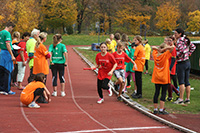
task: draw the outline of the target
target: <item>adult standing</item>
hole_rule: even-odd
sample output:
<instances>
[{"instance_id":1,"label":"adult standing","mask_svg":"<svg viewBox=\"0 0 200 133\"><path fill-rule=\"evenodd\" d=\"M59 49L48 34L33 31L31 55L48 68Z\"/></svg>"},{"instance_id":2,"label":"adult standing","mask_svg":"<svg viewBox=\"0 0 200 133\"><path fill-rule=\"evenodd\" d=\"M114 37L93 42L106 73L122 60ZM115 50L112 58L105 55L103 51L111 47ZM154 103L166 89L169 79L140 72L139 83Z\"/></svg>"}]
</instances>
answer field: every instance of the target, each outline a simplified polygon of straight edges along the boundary
<instances>
[{"instance_id":1,"label":"adult standing","mask_svg":"<svg viewBox=\"0 0 200 133\"><path fill-rule=\"evenodd\" d=\"M29 41L30 33L26 32L24 34L23 32L22 39L19 43L18 46L21 48L18 51L19 55L16 58L16 59L18 66L17 79L18 85L18 89L23 90L25 87L22 86L22 83L25 75L26 63L28 57L26 49L26 43L28 39Z\"/></svg>"},{"instance_id":2,"label":"adult standing","mask_svg":"<svg viewBox=\"0 0 200 133\"><path fill-rule=\"evenodd\" d=\"M140 35L136 35L134 38L134 41L137 46L135 50L134 56L135 62L137 66L137 68L132 67L134 68L133 69L135 72L135 77L137 89L137 93L136 94L134 93L131 95L132 97L137 99L138 98L142 98L142 73L144 68L145 60L145 52L142 42L142 37Z\"/></svg>"},{"instance_id":3,"label":"adult standing","mask_svg":"<svg viewBox=\"0 0 200 133\"><path fill-rule=\"evenodd\" d=\"M46 41L47 37L47 33L43 32L42 31L39 35L39 39L38 37L35 49L34 58L34 62L33 73L34 75L38 73L43 73L45 76L45 80L44 84L46 84L47 73L48 75L49 73L49 66L47 60L48 59L50 58L50 54L47 49L43 43Z\"/></svg>"},{"instance_id":4,"label":"adult standing","mask_svg":"<svg viewBox=\"0 0 200 133\"><path fill-rule=\"evenodd\" d=\"M50 61L51 65L52 76L53 86L53 91L52 96L57 96L57 73L59 73L59 77L61 86L61 95L63 98L66 94L65 93L65 77L64 79L65 66L67 66L67 60L68 52L65 45L60 42L62 42L62 38L61 34L57 34L53 36L53 45L52 43L49 47L49 51L51 55Z\"/></svg>"},{"instance_id":5,"label":"adult standing","mask_svg":"<svg viewBox=\"0 0 200 133\"><path fill-rule=\"evenodd\" d=\"M1 93L7 95L7 94L14 95L15 93L10 90L11 80L11 73L13 70L13 61L15 61L16 60L12 52L13 49L12 44L12 40L10 32L12 31L15 26L12 22L8 22L4 30L0 31L0 89Z\"/></svg>"},{"instance_id":6,"label":"adult standing","mask_svg":"<svg viewBox=\"0 0 200 133\"><path fill-rule=\"evenodd\" d=\"M35 45L37 41L36 40L39 36L40 32L41 31L37 29L33 29L31 33L31 36L29 40L27 41L26 46L28 57L29 57L27 62L28 62L30 70L30 74L28 78L28 83L32 82L34 79L33 69L34 61L34 55Z\"/></svg>"},{"instance_id":7,"label":"adult standing","mask_svg":"<svg viewBox=\"0 0 200 133\"><path fill-rule=\"evenodd\" d=\"M190 63L189 56L193 53L196 48L196 46L190 42L190 39L184 35L184 30L181 28L177 28L174 33L175 37L177 40L176 50L177 52L177 74L179 85L180 95L179 99L178 99L173 103L177 104L181 104L185 103L189 104L190 102L190 91L191 89L189 81L189 77L191 65ZM185 101L183 101L184 93L186 87L186 97Z\"/></svg>"}]
</instances>

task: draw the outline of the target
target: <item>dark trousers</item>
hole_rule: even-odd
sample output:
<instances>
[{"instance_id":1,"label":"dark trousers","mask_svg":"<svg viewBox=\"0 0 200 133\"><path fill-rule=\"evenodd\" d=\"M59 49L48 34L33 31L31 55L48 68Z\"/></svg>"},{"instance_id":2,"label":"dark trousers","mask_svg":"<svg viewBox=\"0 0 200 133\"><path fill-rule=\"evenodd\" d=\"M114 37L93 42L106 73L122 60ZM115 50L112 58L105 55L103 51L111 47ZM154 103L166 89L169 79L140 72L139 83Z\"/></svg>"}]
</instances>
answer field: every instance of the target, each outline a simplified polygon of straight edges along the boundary
<instances>
[{"instance_id":1,"label":"dark trousers","mask_svg":"<svg viewBox=\"0 0 200 133\"><path fill-rule=\"evenodd\" d=\"M148 60L145 60L145 67L147 71L148 69Z\"/></svg>"},{"instance_id":2,"label":"dark trousers","mask_svg":"<svg viewBox=\"0 0 200 133\"><path fill-rule=\"evenodd\" d=\"M110 80L106 78L102 80L97 79L97 90L100 98L103 98L103 94L102 89L108 90L109 88L108 84Z\"/></svg>"},{"instance_id":3,"label":"dark trousers","mask_svg":"<svg viewBox=\"0 0 200 133\"><path fill-rule=\"evenodd\" d=\"M155 84L155 91L154 96L153 103L158 103L158 98L160 93L160 89L162 86L161 96L160 100L163 101L165 101L166 96L166 92L168 88L168 84Z\"/></svg>"},{"instance_id":4,"label":"dark trousers","mask_svg":"<svg viewBox=\"0 0 200 133\"><path fill-rule=\"evenodd\" d=\"M177 80L177 76L175 75L171 75L170 73L170 76L172 80L175 87L178 88Z\"/></svg>"},{"instance_id":5,"label":"dark trousers","mask_svg":"<svg viewBox=\"0 0 200 133\"><path fill-rule=\"evenodd\" d=\"M130 80L131 82L131 73L130 73L127 78L127 86L131 85Z\"/></svg>"},{"instance_id":6,"label":"dark trousers","mask_svg":"<svg viewBox=\"0 0 200 133\"><path fill-rule=\"evenodd\" d=\"M11 74L12 75L11 78L13 83L16 82L17 82L17 78L18 70L18 64L14 64L14 69Z\"/></svg>"},{"instance_id":7,"label":"dark trousers","mask_svg":"<svg viewBox=\"0 0 200 133\"><path fill-rule=\"evenodd\" d=\"M57 86L57 73L59 73L59 74L60 83L65 83L65 80L64 75L65 71L64 67L65 68L64 64L55 64L51 66L52 75L53 79L52 78L53 82L53 86Z\"/></svg>"},{"instance_id":8,"label":"dark trousers","mask_svg":"<svg viewBox=\"0 0 200 133\"><path fill-rule=\"evenodd\" d=\"M142 72L136 71L135 72L135 78L137 89L137 94L135 95L141 95L142 97Z\"/></svg>"},{"instance_id":9,"label":"dark trousers","mask_svg":"<svg viewBox=\"0 0 200 133\"><path fill-rule=\"evenodd\" d=\"M33 68L34 67L30 68L30 74L28 78L28 83L32 82L34 79Z\"/></svg>"},{"instance_id":10,"label":"dark trousers","mask_svg":"<svg viewBox=\"0 0 200 133\"><path fill-rule=\"evenodd\" d=\"M11 78L11 74L8 70L1 66L0 67L0 91L4 91L8 93L10 90Z\"/></svg>"},{"instance_id":11,"label":"dark trousers","mask_svg":"<svg viewBox=\"0 0 200 133\"><path fill-rule=\"evenodd\" d=\"M41 103L47 103L44 96L43 91L44 93L44 88L37 88L34 92L34 100L36 96L40 96L36 101L36 102Z\"/></svg>"}]
</instances>

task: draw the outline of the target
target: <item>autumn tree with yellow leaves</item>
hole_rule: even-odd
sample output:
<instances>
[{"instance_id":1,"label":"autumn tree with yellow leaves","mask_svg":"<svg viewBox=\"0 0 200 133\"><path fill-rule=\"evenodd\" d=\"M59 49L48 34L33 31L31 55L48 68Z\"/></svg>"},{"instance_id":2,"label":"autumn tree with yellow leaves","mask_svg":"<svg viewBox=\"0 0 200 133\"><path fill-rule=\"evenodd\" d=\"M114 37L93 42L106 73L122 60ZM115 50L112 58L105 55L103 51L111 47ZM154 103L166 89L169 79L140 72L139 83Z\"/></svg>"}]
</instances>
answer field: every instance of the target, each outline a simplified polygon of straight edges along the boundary
<instances>
[{"instance_id":1,"label":"autumn tree with yellow leaves","mask_svg":"<svg viewBox=\"0 0 200 133\"><path fill-rule=\"evenodd\" d=\"M72 27L73 23L75 23L77 18L77 7L75 2L73 1L75 0L42 0L41 5L41 10L43 15L44 23L47 27L48 28L57 28L62 27L64 31L65 26L66 27Z\"/></svg>"},{"instance_id":2,"label":"autumn tree with yellow leaves","mask_svg":"<svg viewBox=\"0 0 200 133\"><path fill-rule=\"evenodd\" d=\"M3 17L3 21L5 22L10 21L14 22L16 26L14 30L21 32L21 33L29 31L27 32L30 32L33 28L37 28L39 23L39 8L38 4L36 0L28 0L30 1L24 0L7 0L3 8L4 11L2 15Z\"/></svg>"},{"instance_id":3,"label":"autumn tree with yellow leaves","mask_svg":"<svg viewBox=\"0 0 200 133\"><path fill-rule=\"evenodd\" d=\"M158 9L156 13L156 18L155 18L157 21L156 25L158 29L160 29L162 31L168 31L170 32L178 26L177 21L178 20L180 16L178 6L178 4L170 2L166 2L164 3L157 8Z\"/></svg>"},{"instance_id":4,"label":"autumn tree with yellow leaves","mask_svg":"<svg viewBox=\"0 0 200 133\"><path fill-rule=\"evenodd\" d=\"M200 31L200 11L198 10L197 10L193 12L189 12L188 17L189 15L189 22L187 23L188 27L187 30L190 31Z\"/></svg>"}]
</instances>

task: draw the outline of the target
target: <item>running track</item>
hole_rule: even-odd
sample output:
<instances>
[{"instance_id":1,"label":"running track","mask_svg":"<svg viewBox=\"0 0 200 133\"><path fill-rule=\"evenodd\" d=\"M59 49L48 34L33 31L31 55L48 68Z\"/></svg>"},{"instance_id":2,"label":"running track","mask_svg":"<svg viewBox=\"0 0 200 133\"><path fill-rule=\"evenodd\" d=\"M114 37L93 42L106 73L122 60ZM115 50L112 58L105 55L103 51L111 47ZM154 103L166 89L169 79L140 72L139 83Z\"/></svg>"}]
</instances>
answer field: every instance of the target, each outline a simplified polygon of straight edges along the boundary
<instances>
[{"instance_id":1,"label":"running track","mask_svg":"<svg viewBox=\"0 0 200 133\"><path fill-rule=\"evenodd\" d=\"M108 97L108 93L104 90L104 98L105 100L103 104L97 104L98 96L96 89L96 83L97 77L95 73L91 71L83 71L83 67L88 67L72 49L72 45L67 47L69 54L68 67L65 72L66 82L66 87L67 97L60 97L60 93L58 90L58 97L52 97L52 102L48 104L40 104L41 108L39 109L32 109L24 107L20 104L19 96L21 91L14 87L11 89L17 93L17 94L13 96L8 96L0 95L0 113L1 111L0 120L0 132L72 132L76 133L81 132L112 132L116 133L127 132L167 132L173 133L178 131L170 128L150 118L131 108L123 103L116 100L116 96ZM47 77L47 87L52 93L51 80L51 72ZM27 78L29 74L29 69L27 66L24 84L27 84Z\"/></svg>"}]
</instances>

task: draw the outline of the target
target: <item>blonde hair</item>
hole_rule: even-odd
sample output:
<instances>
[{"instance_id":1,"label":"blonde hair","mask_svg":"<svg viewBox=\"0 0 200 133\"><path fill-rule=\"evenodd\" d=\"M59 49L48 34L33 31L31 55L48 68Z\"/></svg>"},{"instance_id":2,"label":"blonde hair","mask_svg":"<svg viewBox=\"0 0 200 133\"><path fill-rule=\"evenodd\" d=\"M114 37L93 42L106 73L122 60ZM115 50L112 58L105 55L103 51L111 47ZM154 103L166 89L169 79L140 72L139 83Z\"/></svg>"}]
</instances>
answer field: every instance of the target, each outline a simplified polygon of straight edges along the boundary
<instances>
[{"instance_id":1,"label":"blonde hair","mask_svg":"<svg viewBox=\"0 0 200 133\"><path fill-rule=\"evenodd\" d=\"M105 43L111 42L110 38L107 38L105 42L107 42Z\"/></svg>"},{"instance_id":2,"label":"blonde hair","mask_svg":"<svg viewBox=\"0 0 200 133\"><path fill-rule=\"evenodd\" d=\"M36 39L37 43L36 41L36 47L38 48L43 39L47 37L48 34L45 32L41 32L39 35L38 39L37 37Z\"/></svg>"},{"instance_id":3,"label":"blonde hair","mask_svg":"<svg viewBox=\"0 0 200 133\"><path fill-rule=\"evenodd\" d=\"M133 38L136 38L141 44L142 42L142 37L139 35L137 35Z\"/></svg>"},{"instance_id":4,"label":"blonde hair","mask_svg":"<svg viewBox=\"0 0 200 133\"><path fill-rule=\"evenodd\" d=\"M31 33L31 35L33 38L35 34L36 35L40 33L40 30L36 29L33 29Z\"/></svg>"},{"instance_id":5,"label":"blonde hair","mask_svg":"<svg viewBox=\"0 0 200 133\"><path fill-rule=\"evenodd\" d=\"M20 41L20 33L17 31L15 31L12 36L14 40L15 37L17 40L18 41Z\"/></svg>"},{"instance_id":6,"label":"blonde hair","mask_svg":"<svg viewBox=\"0 0 200 133\"><path fill-rule=\"evenodd\" d=\"M53 45L56 46L58 42L62 39L62 35L60 34L55 34L53 37Z\"/></svg>"}]
</instances>

